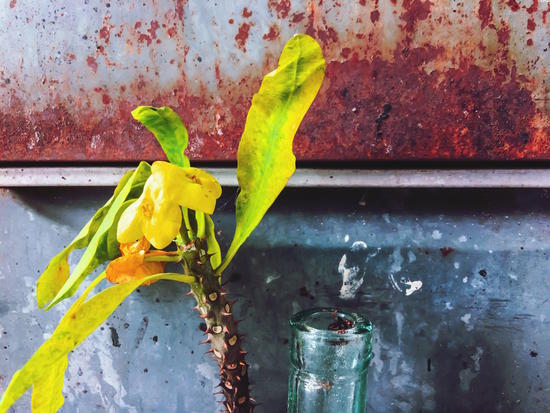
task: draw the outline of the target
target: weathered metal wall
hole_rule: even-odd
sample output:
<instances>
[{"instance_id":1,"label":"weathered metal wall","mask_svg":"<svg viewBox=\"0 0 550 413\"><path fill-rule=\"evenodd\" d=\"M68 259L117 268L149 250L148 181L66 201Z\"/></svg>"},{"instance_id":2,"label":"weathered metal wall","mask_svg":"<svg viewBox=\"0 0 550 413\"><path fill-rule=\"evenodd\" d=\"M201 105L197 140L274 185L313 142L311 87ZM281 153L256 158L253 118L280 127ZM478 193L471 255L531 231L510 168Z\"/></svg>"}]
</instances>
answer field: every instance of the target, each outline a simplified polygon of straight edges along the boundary
<instances>
[{"instance_id":1,"label":"weathered metal wall","mask_svg":"<svg viewBox=\"0 0 550 413\"><path fill-rule=\"evenodd\" d=\"M319 39L328 62L326 81L297 138L295 148L299 159L309 160L522 159L550 159L550 93L549 78L550 4L543 0L439 0L343 1L323 0L143 1L89 0L82 2L66 1L3 0L0 15L0 161L41 160L111 160L120 161L158 158L163 156L150 135L130 120L130 110L139 104L172 105L182 115L190 130L189 156L198 160L234 160L249 102L263 75L274 68L284 42L294 33L305 32Z\"/></svg>"},{"instance_id":2,"label":"weathered metal wall","mask_svg":"<svg viewBox=\"0 0 550 413\"><path fill-rule=\"evenodd\" d=\"M235 307L246 342L255 395L262 404L257 412L285 413L288 370L288 319L295 311L321 305L349 306L368 315L375 327L373 342L374 356L369 374L368 413L429 412L440 413L547 412L550 404L550 194L545 190L318 190L302 189L286 190L242 249L225 275L228 293L239 300ZM62 412L109 412L210 413L220 410L213 397L219 371L214 362L204 355L200 322L185 286L161 282L133 293L104 325L71 354L64 389L66 404ZM69 303L64 302L45 314L36 308L33 285L48 260L64 246L111 193L105 189L63 189L3 190L0 197L0 394L13 374L53 330ZM235 189L226 188L214 217L224 251L233 232ZM13 413L29 412L30 400L28 393L16 406Z\"/></svg>"}]
</instances>

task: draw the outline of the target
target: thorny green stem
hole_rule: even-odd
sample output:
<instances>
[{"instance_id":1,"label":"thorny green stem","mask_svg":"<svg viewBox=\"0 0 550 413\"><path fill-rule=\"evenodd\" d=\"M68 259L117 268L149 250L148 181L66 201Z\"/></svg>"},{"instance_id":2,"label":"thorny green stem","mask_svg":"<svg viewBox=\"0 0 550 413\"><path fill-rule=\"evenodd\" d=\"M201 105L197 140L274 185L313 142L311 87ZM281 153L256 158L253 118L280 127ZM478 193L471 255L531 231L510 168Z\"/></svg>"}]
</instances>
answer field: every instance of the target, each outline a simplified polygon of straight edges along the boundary
<instances>
[{"instance_id":1,"label":"thorny green stem","mask_svg":"<svg viewBox=\"0 0 550 413\"><path fill-rule=\"evenodd\" d=\"M191 284L191 291L187 294L193 296L198 304L193 308L199 312L199 316L206 324L206 340L200 344L210 344L210 350L206 353L212 355L220 368L220 391L216 394L223 394L225 400L222 402L226 413L252 413L255 406L255 401L250 395L248 372L248 365L245 360L246 353L241 347L243 336L239 335L237 329L238 321L234 319L232 307L234 303L227 300L227 294L220 285L220 278L211 267L209 257L202 248L200 239L195 239L194 246L189 249L189 244L181 247L187 251L183 257L183 266L186 274L196 276L197 282ZM189 254L192 250L195 254Z\"/></svg>"}]
</instances>

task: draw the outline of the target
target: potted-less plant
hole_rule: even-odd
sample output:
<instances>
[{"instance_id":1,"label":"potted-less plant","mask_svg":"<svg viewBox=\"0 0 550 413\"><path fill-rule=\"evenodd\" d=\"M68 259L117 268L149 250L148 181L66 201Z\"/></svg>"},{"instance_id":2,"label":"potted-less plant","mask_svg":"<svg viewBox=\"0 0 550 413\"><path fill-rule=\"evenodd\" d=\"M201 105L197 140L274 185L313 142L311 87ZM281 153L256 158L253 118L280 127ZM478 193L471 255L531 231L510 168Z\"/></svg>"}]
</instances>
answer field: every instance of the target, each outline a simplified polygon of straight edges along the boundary
<instances>
[{"instance_id":1,"label":"potted-less plant","mask_svg":"<svg viewBox=\"0 0 550 413\"><path fill-rule=\"evenodd\" d=\"M265 76L258 92L253 98L239 146L237 173L240 190L236 203L236 225L233 240L227 252L222 256L211 217L222 189L215 178L202 169L192 167L184 153L188 142L187 130L178 115L170 108L139 107L132 112L133 117L153 133L162 147L169 161L141 162L136 169L125 174L107 203L99 209L71 243L52 259L37 283L37 303L40 308L50 309L61 301L74 295L83 281L100 265L108 263L106 268L88 285L62 318L51 337L43 343L23 367L14 374L0 402L0 412L6 412L12 404L32 386L32 412L56 412L64 402L62 391L65 371L68 364L68 354L105 321L118 305L138 287L165 280L187 283L197 304L195 308L206 324L205 341L220 369L220 387L226 412L252 412L255 404L249 390L248 369L231 302L222 286L223 271L280 193L295 170L295 158L291 149L294 135L318 91L324 78L325 64L321 49L315 40L306 35L296 35L287 42L280 57L277 69ZM68 258L73 250L86 248L76 267L69 269ZM165 265L169 262L180 264L181 272L165 272ZM94 294L95 289L105 280L114 284Z\"/></svg>"}]
</instances>

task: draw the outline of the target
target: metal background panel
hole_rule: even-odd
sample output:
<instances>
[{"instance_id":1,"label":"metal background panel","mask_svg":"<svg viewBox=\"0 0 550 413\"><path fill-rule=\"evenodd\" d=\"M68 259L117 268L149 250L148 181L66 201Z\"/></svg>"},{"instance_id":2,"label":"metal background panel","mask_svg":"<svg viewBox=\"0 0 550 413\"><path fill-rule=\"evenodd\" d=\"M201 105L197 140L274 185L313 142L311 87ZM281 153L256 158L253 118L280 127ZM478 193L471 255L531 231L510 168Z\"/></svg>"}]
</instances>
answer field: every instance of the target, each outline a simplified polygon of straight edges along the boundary
<instances>
[{"instance_id":1,"label":"metal background panel","mask_svg":"<svg viewBox=\"0 0 550 413\"><path fill-rule=\"evenodd\" d=\"M254 396L262 403L257 412L281 413L286 411L288 364L288 319L294 312L315 306L336 305L366 313L375 325L368 392L369 413L439 412L547 412L550 405L550 213L550 199L548 190L338 190L296 188L285 191L244 246L224 275L230 296L239 300L234 309L245 337ZM191 310L193 299L185 296L186 286L162 281L132 294L98 330L70 355L64 390L66 402L62 412L108 412L211 413L220 409L212 395L218 382L218 367L205 354L199 316ZM64 301L45 314L36 307L34 285L49 259L64 246L113 191L95 188L0 190L0 394L6 388L9 379L51 332L72 300ZM214 218L224 252L233 234L235 188L225 188ZM13 413L29 412L29 393L14 408Z\"/></svg>"},{"instance_id":2,"label":"metal background panel","mask_svg":"<svg viewBox=\"0 0 550 413\"><path fill-rule=\"evenodd\" d=\"M355 1L304 0L228 1L118 1L114 0L58 1L4 0L0 7L0 115L0 160L7 161L124 161L159 158L164 156L150 135L129 118L131 109L140 104L171 105L180 113L190 130L189 156L197 160L233 160L252 94L257 90L263 75L274 68L284 42L294 33L306 32L320 40L328 63L326 81L296 139L295 150L300 160L487 160L550 159L550 111L548 73L550 66L550 6L547 1L527 0L431 1L427 0Z\"/></svg>"}]
</instances>

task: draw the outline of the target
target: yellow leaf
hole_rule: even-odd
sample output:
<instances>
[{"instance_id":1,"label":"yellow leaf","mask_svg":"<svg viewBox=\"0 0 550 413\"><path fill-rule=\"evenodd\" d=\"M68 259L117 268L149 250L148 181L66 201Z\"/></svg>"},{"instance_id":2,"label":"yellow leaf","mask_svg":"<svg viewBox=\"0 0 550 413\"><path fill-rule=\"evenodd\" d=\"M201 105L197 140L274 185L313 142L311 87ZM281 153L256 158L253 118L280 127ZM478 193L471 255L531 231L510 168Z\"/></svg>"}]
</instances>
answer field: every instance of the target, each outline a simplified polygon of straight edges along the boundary
<instances>
[{"instance_id":1,"label":"yellow leaf","mask_svg":"<svg viewBox=\"0 0 550 413\"><path fill-rule=\"evenodd\" d=\"M131 281L125 284L116 285L105 289L86 301L88 295L98 283L106 277L104 272L90 284L79 298L69 309L50 338L44 343L39 348L21 369L15 373L0 401L0 413L5 413L31 386L36 385L42 389L49 383L58 383L59 378L51 372L60 368L62 360L87 337L102 324L129 294L142 284L159 280L170 280L189 283L196 282L194 277L171 273L162 273ZM59 398L54 396L54 401L59 402Z\"/></svg>"},{"instance_id":2,"label":"yellow leaf","mask_svg":"<svg viewBox=\"0 0 550 413\"><path fill-rule=\"evenodd\" d=\"M325 63L321 49L317 42L308 35L301 34L293 37L286 44L280 57L277 69L264 77L258 93L254 95L238 150L237 178L241 189L236 204L236 227L233 240L222 264L216 272L221 273L226 267L242 244L258 224L284 187L295 170L295 157L292 151L293 138L302 120L317 94L324 77Z\"/></svg>"},{"instance_id":3,"label":"yellow leaf","mask_svg":"<svg viewBox=\"0 0 550 413\"><path fill-rule=\"evenodd\" d=\"M34 382L32 390L32 399L31 404L33 413L55 413L64 403L62 392L64 380L64 375L68 365L68 357L61 357L48 373L40 379Z\"/></svg>"}]
</instances>

